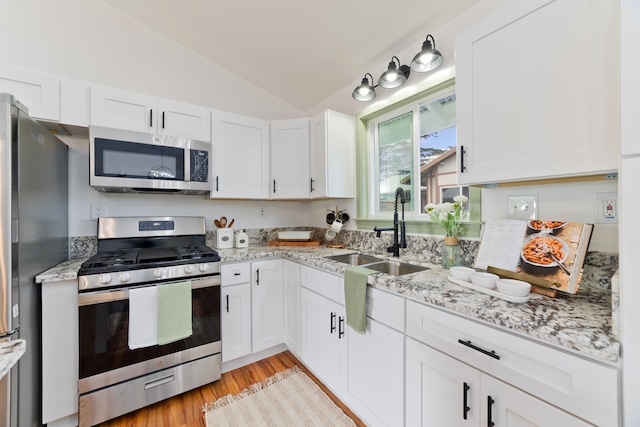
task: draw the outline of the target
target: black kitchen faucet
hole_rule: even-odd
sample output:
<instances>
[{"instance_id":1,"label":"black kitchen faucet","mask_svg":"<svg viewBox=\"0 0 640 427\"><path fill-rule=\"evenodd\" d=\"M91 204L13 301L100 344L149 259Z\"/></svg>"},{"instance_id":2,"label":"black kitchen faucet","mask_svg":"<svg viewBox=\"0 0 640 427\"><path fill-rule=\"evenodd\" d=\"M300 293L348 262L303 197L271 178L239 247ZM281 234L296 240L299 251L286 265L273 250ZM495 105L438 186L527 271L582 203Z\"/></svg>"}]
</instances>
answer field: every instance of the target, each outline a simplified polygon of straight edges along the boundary
<instances>
[{"instance_id":1,"label":"black kitchen faucet","mask_svg":"<svg viewBox=\"0 0 640 427\"><path fill-rule=\"evenodd\" d=\"M374 231L376 232L376 237L381 238L381 231L393 231L394 242L392 246L387 247L387 252L391 252L394 257L399 257L399 252L400 248L407 248L406 237L406 230L404 216L404 206L406 202L405 193L401 186L396 189L395 195L394 212L393 227L374 227ZM402 218L399 222L398 215L398 200L400 199L402 211ZM400 233L400 239L398 238Z\"/></svg>"}]
</instances>

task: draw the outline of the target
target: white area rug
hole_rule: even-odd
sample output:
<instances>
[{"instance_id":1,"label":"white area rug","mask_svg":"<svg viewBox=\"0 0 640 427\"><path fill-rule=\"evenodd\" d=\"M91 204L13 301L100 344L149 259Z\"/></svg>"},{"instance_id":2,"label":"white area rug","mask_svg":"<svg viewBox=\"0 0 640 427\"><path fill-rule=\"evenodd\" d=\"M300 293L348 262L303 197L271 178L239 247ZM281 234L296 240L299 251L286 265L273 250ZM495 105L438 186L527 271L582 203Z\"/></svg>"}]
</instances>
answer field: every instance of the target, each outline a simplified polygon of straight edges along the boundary
<instances>
[{"instance_id":1,"label":"white area rug","mask_svg":"<svg viewBox=\"0 0 640 427\"><path fill-rule=\"evenodd\" d=\"M230 394L219 399L215 402L204 405L202 409L205 413L207 427L232 426L355 426L354 422L338 407L330 399L316 384L297 367L276 374L259 383L254 384L235 396Z\"/></svg>"}]
</instances>

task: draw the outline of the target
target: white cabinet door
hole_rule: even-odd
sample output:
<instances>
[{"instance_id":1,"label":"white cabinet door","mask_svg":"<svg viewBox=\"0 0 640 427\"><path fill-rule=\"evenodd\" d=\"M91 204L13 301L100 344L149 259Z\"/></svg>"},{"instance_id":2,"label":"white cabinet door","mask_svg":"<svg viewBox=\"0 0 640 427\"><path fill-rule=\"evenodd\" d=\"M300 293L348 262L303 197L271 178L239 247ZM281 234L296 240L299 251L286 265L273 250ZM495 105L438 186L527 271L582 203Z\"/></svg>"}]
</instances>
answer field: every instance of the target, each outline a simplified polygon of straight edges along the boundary
<instances>
[{"instance_id":1,"label":"white cabinet door","mask_svg":"<svg viewBox=\"0 0 640 427\"><path fill-rule=\"evenodd\" d=\"M97 85L91 85L91 124L105 127L193 139L209 142L211 133L210 121L212 112L208 108L119 89Z\"/></svg>"},{"instance_id":2,"label":"white cabinet door","mask_svg":"<svg viewBox=\"0 0 640 427\"><path fill-rule=\"evenodd\" d=\"M344 307L303 287L301 293L301 357L303 362L321 381L335 392L339 394L341 373L346 367L347 339L344 334L345 322Z\"/></svg>"},{"instance_id":3,"label":"white cabinet door","mask_svg":"<svg viewBox=\"0 0 640 427\"><path fill-rule=\"evenodd\" d=\"M288 348L296 355L300 355L300 309L301 303L300 296L301 286L300 282L301 274L301 267L298 263L288 260L284 260L283 265L284 301L284 341Z\"/></svg>"},{"instance_id":4,"label":"white cabinet door","mask_svg":"<svg viewBox=\"0 0 640 427\"><path fill-rule=\"evenodd\" d=\"M481 380L481 405L482 411L480 420L486 420L487 425L514 427L557 426L568 427L586 427L592 425L540 400L490 376L483 374Z\"/></svg>"},{"instance_id":5,"label":"white cabinet door","mask_svg":"<svg viewBox=\"0 0 640 427\"><path fill-rule=\"evenodd\" d=\"M152 96L137 93L119 89L97 85L92 85L91 90L91 124L105 127L149 133L155 132L157 121L157 98Z\"/></svg>"},{"instance_id":6,"label":"white cabinet door","mask_svg":"<svg viewBox=\"0 0 640 427\"><path fill-rule=\"evenodd\" d=\"M271 174L270 191L270 197L276 199L293 199L308 198L310 186L309 175L309 119L304 119L274 121L270 123L270 170Z\"/></svg>"},{"instance_id":7,"label":"white cabinet door","mask_svg":"<svg viewBox=\"0 0 640 427\"><path fill-rule=\"evenodd\" d=\"M191 104L163 99L158 99L158 115L157 130L159 134L174 136L210 142L211 138L211 110L207 108Z\"/></svg>"},{"instance_id":8,"label":"white cabinet door","mask_svg":"<svg viewBox=\"0 0 640 427\"><path fill-rule=\"evenodd\" d=\"M355 123L353 117L330 110L326 110L312 118L310 126L310 198L350 198L355 197Z\"/></svg>"},{"instance_id":9,"label":"white cabinet door","mask_svg":"<svg viewBox=\"0 0 640 427\"><path fill-rule=\"evenodd\" d=\"M212 186L210 194L210 198L257 199L269 199L269 125L266 121L219 111L212 111L212 150L210 156Z\"/></svg>"},{"instance_id":10,"label":"white cabinet door","mask_svg":"<svg viewBox=\"0 0 640 427\"><path fill-rule=\"evenodd\" d=\"M412 339L407 337L406 344L406 426L481 426L481 410L480 371Z\"/></svg>"},{"instance_id":11,"label":"white cabinet door","mask_svg":"<svg viewBox=\"0 0 640 427\"><path fill-rule=\"evenodd\" d=\"M31 117L53 121L60 121L60 78L56 76L13 67L6 65L0 65L0 92L12 94L17 100L28 108Z\"/></svg>"},{"instance_id":12,"label":"white cabinet door","mask_svg":"<svg viewBox=\"0 0 640 427\"><path fill-rule=\"evenodd\" d=\"M225 362L251 353L251 326L251 289L249 283L245 283L221 287L221 329L222 351L222 361Z\"/></svg>"},{"instance_id":13,"label":"white cabinet door","mask_svg":"<svg viewBox=\"0 0 640 427\"><path fill-rule=\"evenodd\" d=\"M251 262L251 280L252 318L252 345L254 353L275 346L284 342L284 306L283 283L283 259Z\"/></svg>"},{"instance_id":14,"label":"white cabinet door","mask_svg":"<svg viewBox=\"0 0 640 427\"><path fill-rule=\"evenodd\" d=\"M510 2L503 8L459 34L456 43L457 140L459 162L464 162L464 171L458 170L458 184L468 184L602 173L616 170L619 153L619 100L616 88L619 77L617 3L594 0L537 0L524 2Z\"/></svg>"},{"instance_id":15,"label":"white cabinet door","mask_svg":"<svg viewBox=\"0 0 640 427\"><path fill-rule=\"evenodd\" d=\"M640 38L640 3L635 0L620 0L620 7L620 98L621 106L621 152L622 156L640 155L640 122L638 118L639 111L638 102L640 98L640 81L637 77L640 70L640 51L637 47L637 43Z\"/></svg>"},{"instance_id":16,"label":"white cabinet door","mask_svg":"<svg viewBox=\"0 0 640 427\"><path fill-rule=\"evenodd\" d=\"M374 320L367 318L366 334L361 334L346 326L348 338L348 363L342 387L347 396L346 402L366 420L368 425L377 426L404 426L404 402L403 398L404 386L404 334L388 327Z\"/></svg>"},{"instance_id":17,"label":"white cabinet door","mask_svg":"<svg viewBox=\"0 0 640 427\"><path fill-rule=\"evenodd\" d=\"M79 348L78 291L78 280L69 280L64 282L42 284L42 423L46 424L78 413Z\"/></svg>"}]
</instances>

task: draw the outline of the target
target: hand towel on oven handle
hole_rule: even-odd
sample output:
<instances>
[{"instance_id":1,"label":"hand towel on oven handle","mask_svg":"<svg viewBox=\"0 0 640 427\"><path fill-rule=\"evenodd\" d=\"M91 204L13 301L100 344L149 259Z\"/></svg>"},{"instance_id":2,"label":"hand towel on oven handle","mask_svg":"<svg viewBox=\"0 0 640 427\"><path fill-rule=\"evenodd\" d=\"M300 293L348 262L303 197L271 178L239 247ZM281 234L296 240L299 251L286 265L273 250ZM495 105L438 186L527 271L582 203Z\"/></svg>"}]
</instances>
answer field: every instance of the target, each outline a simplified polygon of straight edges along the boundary
<instances>
[{"instance_id":1,"label":"hand towel on oven handle","mask_svg":"<svg viewBox=\"0 0 640 427\"><path fill-rule=\"evenodd\" d=\"M186 338L192 335L192 313L191 282L187 281L157 286L151 286L129 290L129 320L128 345L131 350L157 345L163 345Z\"/></svg>"},{"instance_id":2,"label":"hand towel on oven handle","mask_svg":"<svg viewBox=\"0 0 640 427\"><path fill-rule=\"evenodd\" d=\"M192 327L192 310L191 281L186 281L160 285L158 286L157 295L157 340L159 345L171 343L188 337L193 334Z\"/></svg>"},{"instance_id":3,"label":"hand towel on oven handle","mask_svg":"<svg viewBox=\"0 0 640 427\"><path fill-rule=\"evenodd\" d=\"M129 290L129 318L128 345L131 350L151 346L157 344L158 307L157 298L157 286L150 286L141 288L133 289Z\"/></svg>"}]
</instances>

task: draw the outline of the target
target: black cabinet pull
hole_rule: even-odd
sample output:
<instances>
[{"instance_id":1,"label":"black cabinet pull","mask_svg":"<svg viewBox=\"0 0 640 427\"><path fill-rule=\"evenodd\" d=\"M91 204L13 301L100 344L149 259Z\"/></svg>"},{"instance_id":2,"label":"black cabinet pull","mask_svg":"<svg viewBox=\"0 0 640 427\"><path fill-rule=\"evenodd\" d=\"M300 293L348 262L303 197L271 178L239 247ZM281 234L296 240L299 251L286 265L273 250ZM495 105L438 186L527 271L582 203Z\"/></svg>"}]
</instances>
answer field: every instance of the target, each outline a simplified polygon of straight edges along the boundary
<instances>
[{"instance_id":1,"label":"black cabinet pull","mask_svg":"<svg viewBox=\"0 0 640 427\"><path fill-rule=\"evenodd\" d=\"M331 314L330 321L330 333L333 334L336 328L335 324L335 320L336 314L332 312Z\"/></svg>"},{"instance_id":2,"label":"black cabinet pull","mask_svg":"<svg viewBox=\"0 0 640 427\"><path fill-rule=\"evenodd\" d=\"M492 406L495 402L489 394L488 397L487 402L488 410L487 412L488 416L487 423L487 427L492 427L496 424L492 421Z\"/></svg>"},{"instance_id":3,"label":"black cabinet pull","mask_svg":"<svg viewBox=\"0 0 640 427\"><path fill-rule=\"evenodd\" d=\"M344 334L344 319L343 317L339 317L339 334L338 336L340 340Z\"/></svg>"},{"instance_id":4,"label":"black cabinet pull","mask_svg":"<svg viewBox=\"0 0 640 427\"><path fill-rule=\"evenodd\" d=\"M162 129L166 128L165 127L165 113L163 110L162 115Z\"/></svg>"},{"instance_id":5,"label":"black cabinet pull","mask_svg":"<svg viewBox=\"0 0 640 427\"><path fill-rule=\"evenodd\" d=\"M153 109L150 109L150 114L149 127L152 127L153 125L153 118L152 120L153 114Z\"/></svg>"},{"instance_id":6,"label":"black cabinet pull","mask_svg":"<svg viewBox=\"0 0 640 427\"><path fill-rule=\"evenodd\" d=\"M470 390L470 386L465 382L463 384L463 419L467 421L467 414L470 409L470 407L468 407L468 391Z\"/></svg>"},{"instance_id":7,"label":"black cabinet pull","mask_svg":"<svg viewBox=\"0 0 640 427\"><path fill-rule=\"evenodd\" d=\"M241 273L240 272L236 272L235 271L234 276L240 276Z\"/></svg>"},{"instance_id":8,"label":"black cabinet pull","mask_svg":"<svg viewBox=\"0 0 640 427\"><path fill-rule=\"evenodd\" d=\"M226 311L229 312L229 295L226 295Z\"/></svg>"},{"instance_id":9,"label":"black cabinet pull","mask_svg":"<svg viewBox=\"0 0 640 427\"><path fill-rule=\"evenodd\" d=\"M276 181L277 180L273 179L273 192L275 195L276 191Z\"/></svg>"},{"instance_id":10,"label":"black cabinet pull","mask_svg":"<svg viewBox=\"0 0 640 427\"><path fill-rule=\"evenodd\" d=\"M219 178L217 175L215 180L216 184L216 192L219 191Z\"/></svg>"},{"instance_id":11,"label":"black cabinet pull","mask_svg":"<svg viewBox=\"0 0 640 427\"><path fill-rule=\"evenodd\" d=\"M459 343L471 348L498 360L500 360L500 356L496 354L497 353L493 350L489 351L476 346L472 344L470 340L464 341L461 339L458 340Z\"/></svg>"},{"instance_id":12,"label":"black cabinet pull","mask_svg":"<svg viewBox=\"0 0 640 427\"><path fill-rule=\"evenodd\" d=\"M259 283L260 279L259 274L259 269L256 269L256 285L257 285L261 284Z\"/></svg>"},{"instance_id":13,"label":"black cabinet pull","mask_svg":"<svg viewBox=\"0 0 640 427\"><path fill-rule=\"evenodd\" d=\"M310 192L313 192L314 190L313 183L314 185L314 179L312 178L310 178Z\"/></svg>"},{"instance_id":14,"label":"black cabinet pull","mask_svg":"<svg viewBox=\"0 0 640 427\"><path fill-rule=\"evenodd\" d=\"M460 172L463 173L464 173L466 167L464 164L464 157L466 153L465 149L464 151L464 146L461 145L460 148Z\"/></svg>"}]
</instances>

